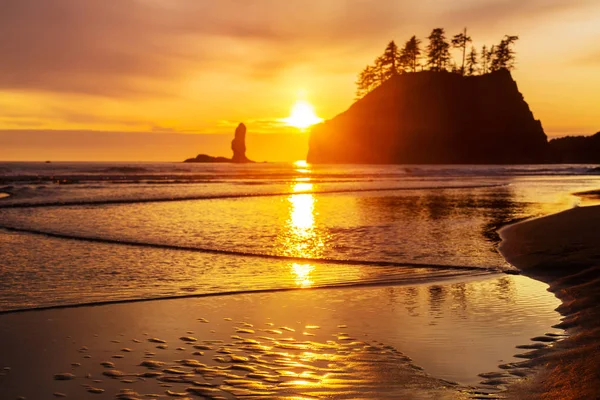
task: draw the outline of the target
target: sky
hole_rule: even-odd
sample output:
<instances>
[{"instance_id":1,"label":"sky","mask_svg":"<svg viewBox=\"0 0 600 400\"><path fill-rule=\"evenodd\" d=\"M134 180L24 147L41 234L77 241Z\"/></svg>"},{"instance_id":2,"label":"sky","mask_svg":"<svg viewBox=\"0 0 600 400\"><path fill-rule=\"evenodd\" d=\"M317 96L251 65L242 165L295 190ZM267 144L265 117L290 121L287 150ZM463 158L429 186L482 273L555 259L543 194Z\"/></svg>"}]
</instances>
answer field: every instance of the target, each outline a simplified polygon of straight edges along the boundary
<instances>
[{"instance_id":1,"label":"sky","mask_svg":"<svg viewBox=\"0 0 600 400\"><path fill-rule=\"evenodd\" d=\"M178 160L202 153L229 156L232 134L239 121L248 125L248 156L260 160L291 161L305 156L309 134L284 124L292 106L300 98L311 103L319 117L328 119L346 110L353 103L357 73L379 55L391 39L402 44L414 34L424 41L434 27L444 27L449 37L467 27L476 47L498 43L505 34L517 35L517 68L512 74L536 118L541 120L548 137L596 133L600 128L600 2L596 0L457 0L451 1L341 0L0 0L0 160Z\"/></svg>"}]
</instances>

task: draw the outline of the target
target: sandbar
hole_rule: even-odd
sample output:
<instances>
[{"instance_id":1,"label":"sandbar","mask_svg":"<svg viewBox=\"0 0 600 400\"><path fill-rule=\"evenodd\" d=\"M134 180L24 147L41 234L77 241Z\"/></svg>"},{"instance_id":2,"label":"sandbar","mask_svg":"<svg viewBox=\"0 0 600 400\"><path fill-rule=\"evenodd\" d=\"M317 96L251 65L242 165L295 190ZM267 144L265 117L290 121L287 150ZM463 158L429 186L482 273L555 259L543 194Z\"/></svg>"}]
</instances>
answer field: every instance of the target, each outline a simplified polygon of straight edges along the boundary
<instances>
[{"instance_id":1,"label":"sandbar","mask_svg":"<svg viewBox=\"0 0 600 400\"><path fill-rule=\"evenodd\" d=\"M558 342L549 349L540 350L536 357L524 364L537 367L540 372L513 386L508 393L512 399L600 399L600 205L575 208L556 214L508 226L499 232L503 240L499 249L507 260L521 270L524 274L550 284L549 288L563 303L557 310L564 316L558 327L567 330L571 336Z\"/></svg>"}]
</instances>

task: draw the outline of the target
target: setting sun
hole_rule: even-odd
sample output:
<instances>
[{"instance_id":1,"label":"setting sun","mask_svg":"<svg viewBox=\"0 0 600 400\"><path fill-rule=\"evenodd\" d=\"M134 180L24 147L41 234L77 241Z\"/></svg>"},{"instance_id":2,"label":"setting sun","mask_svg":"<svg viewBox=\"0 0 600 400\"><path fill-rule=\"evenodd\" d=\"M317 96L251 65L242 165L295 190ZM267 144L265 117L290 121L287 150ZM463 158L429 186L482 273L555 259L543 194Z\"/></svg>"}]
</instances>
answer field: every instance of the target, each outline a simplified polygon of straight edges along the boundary
<instances>
[{"instance_id":1,"label":"setting sun","mask_svg":"<svg viewBox=\"0 0 600 400\"><path fill-rule=\"evenodd\" d=\"M317 116L312 105L308 102L304 100L298 100L292 108L290 117L284 119L287 125L303 129L310 127L310 126L321 122L323 119Z\"/></svg>"}]
</instances>

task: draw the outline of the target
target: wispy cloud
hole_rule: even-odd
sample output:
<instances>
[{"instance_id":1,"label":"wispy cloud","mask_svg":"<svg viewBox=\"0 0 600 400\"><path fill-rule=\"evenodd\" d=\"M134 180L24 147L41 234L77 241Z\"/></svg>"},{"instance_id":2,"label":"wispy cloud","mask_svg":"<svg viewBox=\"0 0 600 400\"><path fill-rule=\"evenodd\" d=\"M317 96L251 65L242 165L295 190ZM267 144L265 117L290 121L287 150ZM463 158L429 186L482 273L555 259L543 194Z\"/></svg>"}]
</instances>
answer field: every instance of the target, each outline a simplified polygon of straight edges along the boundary
<instances>
[{"instance_id":1,"label":"wispy cloud","mask_svg":"<svg viewBox=\"0 0 600 400\"><path fill-rule=\"evenodd\" d=\"M456 0L451 2L435 0L403 1L391 0L0 0L0 90L9 94L0 99L0 127L54 125L77 129L147 129L209 132L213 129L229 132L227 127L215 126L217 119L242 119L257 130L272 131L286 129L277 122L287 111L282 104L288 102L296 85L309 84L327 118L345 108L352 97L355 74L376 56L390 39L402 42L414 34L423 39L433 27L442 26L451 34L466 25L471 29L477 46L489 41L499 41L504 34L522 34L518 50L543 64L557 64L545 48L569 47L537 29L562 22L561 15L577 12L596 15L598 0ZM596 52L580 59L570 51L560 62L598 65L600 57ZM578 18L563 23L569 33L576 30ZM6 106L18 93L22 97ZM527 67L521 63L519 73Z\"/></svg>"},{"instance_id":2,"label":"wispy cloud","mask_svg":"<svg viewBox=\"0 0 600 400\"><path fill-rule=\"evenodd\" d=\"M304 1L300 13L297 4L275 0L255 2L232 0L211 1L195 0L164 1L158 0L122 0L115 2L100 0L6 0L0 3L0 24L3 28L3 38L0 42L0 88L9 89L64 92L123 97L166 91L166 81L218 66L232 69L242 67L251 75L266 78L303 58L309 63L311 52L322 53L326 48L361 41L399 23L403 19L389 13L389 3L375 4L358 0Z\"/></svg>"}]
</instances>

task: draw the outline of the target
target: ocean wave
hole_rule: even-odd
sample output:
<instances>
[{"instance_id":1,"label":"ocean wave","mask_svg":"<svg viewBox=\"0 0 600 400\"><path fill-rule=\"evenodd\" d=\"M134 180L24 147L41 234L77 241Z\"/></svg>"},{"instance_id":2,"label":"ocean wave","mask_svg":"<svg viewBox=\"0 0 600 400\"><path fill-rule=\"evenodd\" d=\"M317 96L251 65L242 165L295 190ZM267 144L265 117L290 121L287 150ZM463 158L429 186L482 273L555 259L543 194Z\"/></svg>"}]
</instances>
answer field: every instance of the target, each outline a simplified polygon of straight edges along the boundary
<instances>
[{"instance_id":1,"label":"ocean wave","mask_svg":"<svg viewBox=\"0 0 600 400\"><path fill-rule=\"evenodd\" d=\"M301 194L312 194L316 195L323 194L356 193L365 192L386 192L399 191L422 190L449 190L472 189L488 188L508 186L510 184L504 183L497 184L452 185L442 185L403 187L350 188L312 191L257 193L243 193L221 194L190 196L154 198L149 197L145 198L88 200L84 201L69 201L69 200L49 202L18 202L1 205L0 209L5 208L30 208L51 207L105 205L171 202L211 200L262 197L272 197L296 195Z\"/></svg>"},{"instance_id":2,"label":"ocean wave","mask_svg":"<svg viewBox=\"0 0 600 400\"><path fill-rule=\"evenodd\" d=\"M124 173L128 174L143 173L150 172L150 170L146 168L140 167L123 166L121 167L110 167L103 170L100 172L107 173Z\"/></svg>"},{"instance_id":3,"label":"ocean wave","mask_svg":"<svg viewBox=\"0 0 600 400\"><path fill-rule=\"evenodd\" d=\"M41 230L22 228L11 226L0 226L1 229L13 232L41 235L53 238L82 241L125 246L145 247L149 248L196 252L241 257L249 257L305 263L334 264L386 267L421 268L454 270L500 272L514 274L518 270L511 268L505 268L486 266L477 266L421 263L388 261L384 260L369 260L322 258L298 257L274 254L247 252L221 249L145 242L73 235Z\"/></svg>"},{"instance_id":4,"label":"ocean wave","mask_svg":"<svg viewBox=\"0 0 600 400\"><path fill-rule=\"evenodd\" d=\"M163 295L148 297L134 297L61 304L53 304L40 306L22 307L4 309L0 308L0 315L24 312L96 306L133 303L167 300L217 297L249 294L272 293L311 290L338 289L385 286L393 285L398 286L419 284L459 278L475 278L489 276L499 273L498 271L482 270L471 270L465 271L447 268L446 271L437 274L429 272L425 275L420 275L413 277L388 277L384 279L370 279L357 281L347 282L328 283L320 285L315 285L308 289L300 287L287 287L255 289L228 290L213 292L170 295Z\"/></svg>"},{"instance_id":5,"label":"ocean wave","mask_svg":"<svg viewBox=\"0 0 600 400\"><path fill-rule=\"evenodd\" d=\"M436 177L481 177L479 176L492 177L521 176L565 176L588 175L596 175L600 174L600 168L587 165L548 165L522 166L459 166L455 167L427 168L416 166L413 168L407 168L407 173L411 176Z\"/></svg>"}]
</instances>

